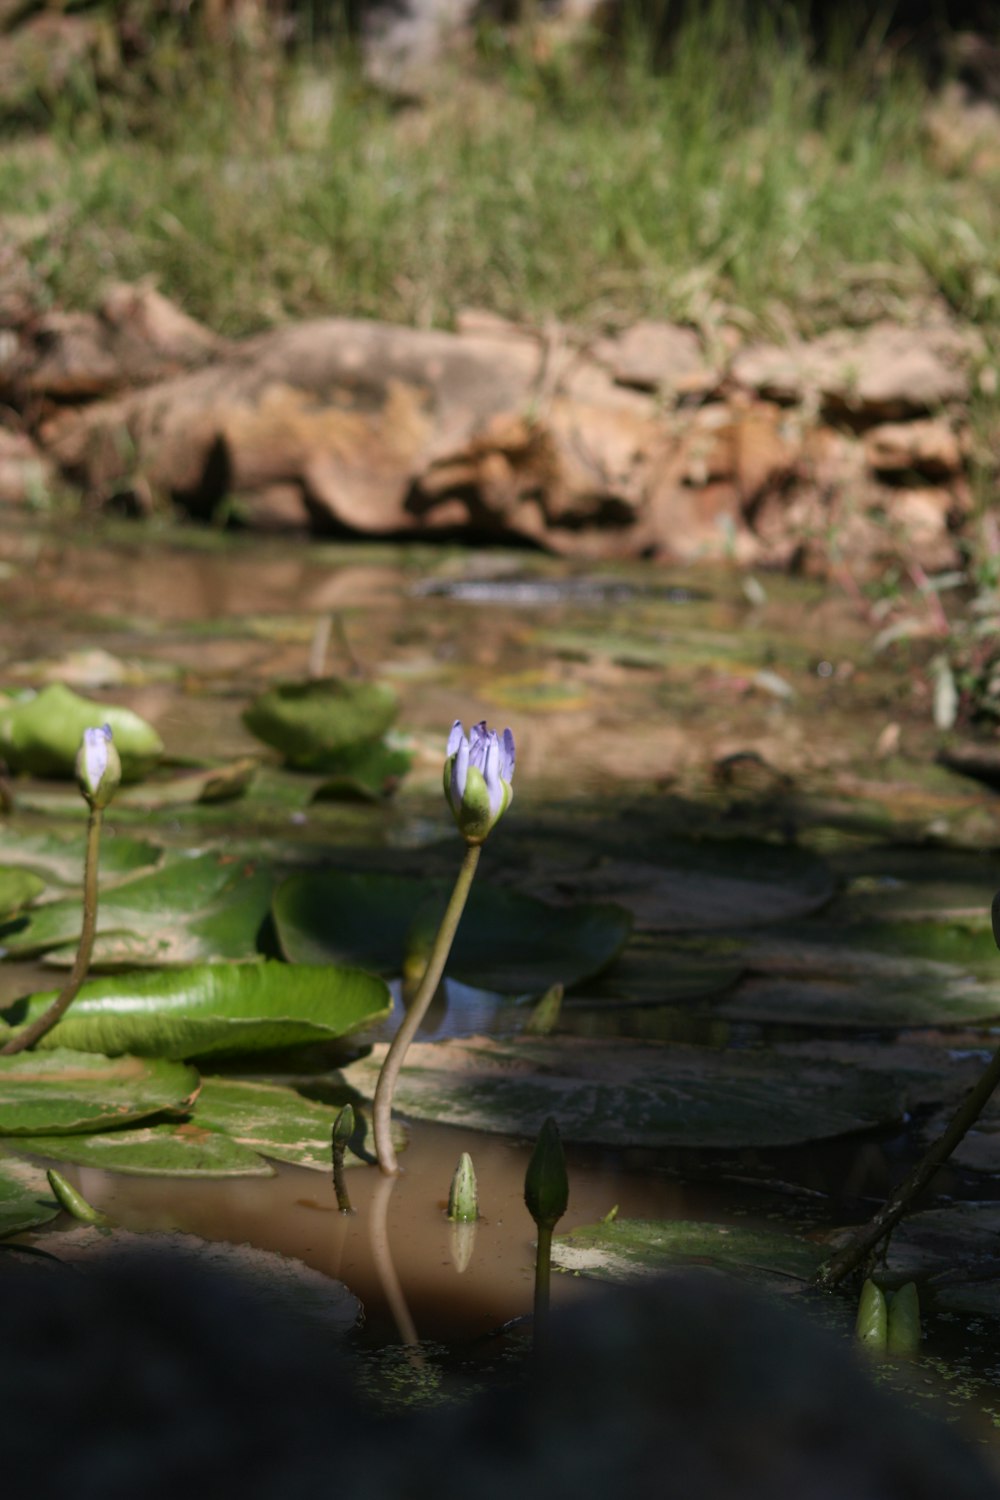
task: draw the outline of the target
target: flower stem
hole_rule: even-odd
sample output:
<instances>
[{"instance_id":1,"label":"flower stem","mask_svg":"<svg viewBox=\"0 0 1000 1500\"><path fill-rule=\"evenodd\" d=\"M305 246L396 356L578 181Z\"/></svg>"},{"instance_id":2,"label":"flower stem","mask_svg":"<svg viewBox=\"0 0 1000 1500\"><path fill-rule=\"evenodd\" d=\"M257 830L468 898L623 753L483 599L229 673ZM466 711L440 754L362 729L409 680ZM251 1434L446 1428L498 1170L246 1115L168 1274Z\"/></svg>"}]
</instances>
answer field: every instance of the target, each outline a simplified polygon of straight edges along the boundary
<instances>
[{"instance_id":1,"label":"flower stem","mask_svg":"<svg viewBox=\"0 0 1000 1500\"><path fill-rule=\"evenodd\" d=\"M887 1237L937 1171L950 1156L979 1117L1000 1081L1000 1048L998 1048L984 1072L957 1109L945 1130L932 1144L919 1162L868 1223L854 1231L849 1240L822 1265L816 1275L817 1285L831 1289L858 1267L870 1251Z\"/></svg>"},{"instance_id":2,"label":"flower stem","mask_svg":"<svg viewBox=\"0 0 1000 1500\"><path fill-rule=\"evenodd\" d=\"M399 1168L391 1137L391 1112L396 1083L407 1051L439 986L471 888L481 852L481 844L467 844L463 861L450 899L432 948L427 967L417 992L386 1054L375 1090L373 1116L375 1149L381 1171L388 1176L398 1174Z\"/></svg>"},{"instance_id":3,"label":"flower stem","mask_svg":"<svg viewBox=\"0 0 1000 1500\"><path fill-rule=\"evenodd\" d=\"M535 1274L533 1331L536 1350L544 1346L548 1331L550 1304L551 1260L551 1250L554 1224L549 1223L537 1225L537 1238Z\"/></svg>"},{"instance_id":4,"label":"flower stem","mask_svg":"<svg viewBox=\"0 0 1000 1500\"><path fill-rule=\"evenodd\" d=\"M98 872L100 839L103 811L99 808L90 808L86 841L83 901L83 921L80 940L70 975L56 999L48 1009L30 1025L16 1033L0 1050L0 1055L12 1055L31 1048L58 1023L76 996L88 972L93 949L98 913Z\"/></svg>"}]
</instances>

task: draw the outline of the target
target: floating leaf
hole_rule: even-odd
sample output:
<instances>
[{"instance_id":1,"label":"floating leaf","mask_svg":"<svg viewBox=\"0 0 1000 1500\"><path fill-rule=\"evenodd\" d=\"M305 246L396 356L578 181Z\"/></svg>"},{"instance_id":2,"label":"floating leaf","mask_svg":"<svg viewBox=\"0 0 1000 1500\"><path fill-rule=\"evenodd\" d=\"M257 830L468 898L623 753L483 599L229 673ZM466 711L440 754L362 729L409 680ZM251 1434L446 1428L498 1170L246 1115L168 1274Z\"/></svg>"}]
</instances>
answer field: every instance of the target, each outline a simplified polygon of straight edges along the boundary
<instances>
[{"instance_id":1,"label":"floating leaf","mask_svg":"<svg viewBox=\"0 0 1000 1500\"><path fill-rule=\"evenodd\" d=\"M62 885L82 885L85 849L85 837L81 835L67 837L61 834L24 832L4 829L3 858L4 865L30 870ZM162 847L151 842L118 834L106 829L101 839L100 864L102 892L113 882L159 863L163 853Z\"/></svg>"},{"instance_id":2,"label":"floating leaf","mask_svg":"<svg viewBox=\"0 0 1000 1500\"><path fill-rule=\"evenodd\" d=\"M331 1139L333 1126L340 1113L340 1107L321 1103L306 1098L291 1088L273 1084L218 1078L205 1079L195 1110L195 1122L224 1134L266 1157L330 1173L331 1167ZM345 1153L345 1166L363 1165L363 1159L349 1149ZM398 1126L393 1133L398 1148L406 1144L406 1132ZM366 1149L371 1160L370 1124L362 1121Z\"/></svg>"},{"instance_id":3,"label":"floating leaf","mask_svg":"<svg viewBox=\"0 0 1000 1500\"><path fill-rule=\"evenodd\" d=\"M33 873L15 868L0 867L0 919L6 919L23 907L31 904L45 889L45 881Z\"/></svg>"},{"instance_id":4,"label":"floating leaf","mask_svg":"<svg viewBox=\"0 0 1000 1500\"><path fill-rule=\"evenodd\" d=\"M36 1165L17 1157L3 1156L0 1160L0 1239L39 1226L49 1221L59 1213L59 1206L48 1185L44 1171Z\"/></svg>"},{"instance_id":5,"label":"floating leaf","mask_svg":"<svg viewBox=\"0 0 1000 1500\"><path fill-rule=\"evenodd\" d=\"M376 801L389 794L410 768L413 758L412 751L378 741L331 758L327 768L328 774L313 796L314 801L354 798L370 801Z\"/></svg>"},{"instance_id":6,"label":"floating leaf","mask_svg":"<svg viewBox=\"0 0 1000 1500\"><path fill-rule=\"evenodd\" d=\"M163 744L155 730L132 711L113 705L97 704L84 699L62 684L51 684L31 699L0 708L0 754L13 771L43 776L70 777L75 776L75 762L84 729L108 723L112 728L125 780L138 779L156 764L163 753Z\"/></svg>"},{"instance_id":7,"label":"floating leaf","mask_svg":"<svg viewBox=\"0 0 1000 1500\"><path fill-rule=\"evenodd\" d=\"M278 684L258 697L243 713L244 724L260 739L282 752L291 765L305 769L337 771L337 758L380 739L394 721L398 706L395 692L385 683L331 677Z\"/></svg>"},{"instance_id":8,"label":"floating leaf","mask_svg":"<svg viewBox=\"0 0 1000 1500\"><path fill-rule=\"evenodd\" d=\"M116 805L153 811L178 806L201 803L218 803L241 797L252 782L259 763L254 757L245 757L222 765L187 773L162 780L149 781L140 786L124 789L116 798Z\"/></svg>"},{"instance_id":9,"label":"floating leaf","mask_svg":"<svg viewBox=\"0 0 1000 1500\"><path fill-rule=\"evenodd\" d=\"M418 967L428 953L452 888L450 881L418 880L410 877L330 871L290 877L276 893L272 909L283 953L294 962L352 962L388 976ZM447 967L448 975L476 988L503 994L541 992L557 981L568 986L603 969L621 949L632 926L627 912L611 904L555 907L515 892L479 883L473 887Z\"/></svg>"},{"instance_id":10,"label":"floating leaf","mask_svg":"<svg viewBox=\"0 0 1000 1500\"><path fill-rule=\"evenodd\" d=\"M824 1248L793 1234L735 1224L729 1225L679 1220L653 1221L617 1217L555 1236L552 1250L554 1263L562 1269L605 1280L629 1281L657 1275L681 1265L718 1268L741 1278L772 1284L775 1280L808 1281L825 1255Z\"/></svg>"},{"instance_id":11,"label":"floating leaf","mask_svg":"<svg viewBox=\"0 0 1000 1500\"><path fill-rule=\"evenodd\" d=\"M212 960L245 960L257 957L257 936L269 909L272 886L271 872L209 855L176 858L162 868L119 885L100 901L92 966L188 964ZM10 953L21 955L46 953L50 962L72 964L82 922L82 905L75 899L61 899L34 910L17 931L4 938L4 945Z\"/></svg>"},{"instance_id":12,"label":"floating leaf","mask_svg":"<svg viewBox=\"0 0 1000 1500\"><path fill-rule=\"evenodd\" d=\"M396 1090L396 1105L403 1114L490 1132L524 1135L537 1131L547 1115L553 1114L565 1141L606 1145L714 1147L767 1147L825 1138L893 1121L901 1112L899 1093L893 1079L830 1062L818 1048L812 1055L800 1049L793 1067L786 1056L766 1051L723 1052L691 1046L661 1046L564 1038L557 1040L526 1038L502 1042L480 1038L411 1046ZM386 1048L380 1045L368 1056L341 1070L346 1082L371 1097Z\"/></svg>"},{"instance_id":13,"label":"floating leaf","mask_svg":"<svg viewBox=\"0 0 1000 1500\"><path fill-rule=\"evenodd\" d=\"M745 972L743 955L738 945L723 939L683 941L637 933L608 972L582 985L566 1002L569 1007L607 1007L671 1005L705 999L730 990Z\"/></svg>"},{"instance_id":14,"label":"floating leaf","mask_svg":"<svg viewBox=\"0 0 1000 1500\"><path fill-rule=\"evenodd\" d=\"M162 1112L184 1112L190 1105L201 1081L196 1071L179 1063L133 1056L107 1057L58 1045L55 1049L0 1056L0 1135L62 1134L105 1129Z\"/></svg>"},{"instance_id":15,"label":"floating leaf","mask_svg":"<svg viewBox=\"0 0 1000 1500\"><path fill-rule=\"evenodd\" d=\"M384 981L355 969L262 963L248 966L206 965L187 969L106 977L85 983L66 1015L38 1046L73 1047L88 1052L134 1052L140 1056L179 1059L222 1053L254 1052L335 1040L387 1017L392 998ZM31 1021L49 1005L52 995L33 996L17 1021Z\"/></svg>"},{"instance_id":16,"label":"floating leaf","mask_svg":"<svg viewBox=\"0 0 1000 1500\"><path fill-rule=\"evenodd\" d=\"M268 1177L275 1171L262 1157L247 1146L189 1120L90 1134L57 1135L40 1133L16 1138L18 1148L44 1158L123 1173L175 1177Z\"/></svg>"}]
</instances>

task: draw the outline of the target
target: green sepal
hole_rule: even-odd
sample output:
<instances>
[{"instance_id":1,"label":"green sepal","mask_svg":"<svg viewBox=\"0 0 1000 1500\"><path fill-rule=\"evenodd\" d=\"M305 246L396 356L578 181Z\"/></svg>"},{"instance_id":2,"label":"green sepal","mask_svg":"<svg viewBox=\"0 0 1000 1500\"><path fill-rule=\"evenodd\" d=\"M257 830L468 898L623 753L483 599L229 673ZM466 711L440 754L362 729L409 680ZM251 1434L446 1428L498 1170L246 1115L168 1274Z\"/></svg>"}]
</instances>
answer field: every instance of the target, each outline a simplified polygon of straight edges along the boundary
<instances>
[{"instance_id":1,"label":"green sepal","mask_svg":"<svg viewBox=\"0 0 1000 1500\"><path fill-rule=\"evenodd\" d=\"M565 1213L568 1202L568 1181L564 1151L555 1120L550 1115L542 1125L525 1177L524 1200L532 1219L539 1228L552 1228Z\"/></svg>"}]
</instances>

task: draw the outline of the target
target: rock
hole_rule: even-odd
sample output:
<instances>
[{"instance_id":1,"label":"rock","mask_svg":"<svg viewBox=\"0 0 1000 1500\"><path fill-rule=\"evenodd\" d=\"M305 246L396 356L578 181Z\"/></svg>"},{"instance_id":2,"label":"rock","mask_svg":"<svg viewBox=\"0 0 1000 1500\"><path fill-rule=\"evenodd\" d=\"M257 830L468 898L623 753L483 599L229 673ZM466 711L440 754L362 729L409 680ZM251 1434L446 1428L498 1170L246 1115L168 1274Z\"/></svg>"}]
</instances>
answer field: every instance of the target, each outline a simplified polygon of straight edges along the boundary
<instances>
[{"instance_id":1,"label":"rock","mask_svg":"<svg viewBox=\"0 0 1000 1500\"><path fill-rule=\"evenodd\" d=\"M837 330L814 341L781 346L756 346L737 354L730 365L731 378L764 397L783 404L805 403L832 415L853 418L863 425L925 415L952 401L967 401L970 389L968 366L979 345L976 338L943 322L922 328L906 328L882 322L862 331Z\"/></svg>"},{"instance_id":2,"label":"rock","mask_svg":"<svg viewBox=\"0 0 1000 1500\"><path fill-rule=\"evenodd\" d=\"M875 473L891 475L913 473L932 479L945 479L961 472L963 465L962 448L956 433L945 420L920 419L909 422L882 424L869 430L864 439L866 462Z\"/></svg>"},{"instance_id":3,"label":"rock","mask_svg":"<svg viewBox=\"0 0 1000 1500\"><path fill-rule=\"evenodd\" d=\"M639 321L613 339L601 340L594 348L594 357L607 365L617 383L645 390L673 394L679 389L691 390L700 381L707 390L718 383L718 373L707 367L700 340L692 328L664 322Z\"/></svg>"},{"instance_id":4,"label":"rock","mask_svg":"<svg viewBox=\"0 0 1000 1500\"><path fill-rule=\"evenodd\" d=\"M0 505L9 504L21 505L36 502L50 493L54 480L52 466L28 435L0 427Z\"/></svg>"}]
</instances>

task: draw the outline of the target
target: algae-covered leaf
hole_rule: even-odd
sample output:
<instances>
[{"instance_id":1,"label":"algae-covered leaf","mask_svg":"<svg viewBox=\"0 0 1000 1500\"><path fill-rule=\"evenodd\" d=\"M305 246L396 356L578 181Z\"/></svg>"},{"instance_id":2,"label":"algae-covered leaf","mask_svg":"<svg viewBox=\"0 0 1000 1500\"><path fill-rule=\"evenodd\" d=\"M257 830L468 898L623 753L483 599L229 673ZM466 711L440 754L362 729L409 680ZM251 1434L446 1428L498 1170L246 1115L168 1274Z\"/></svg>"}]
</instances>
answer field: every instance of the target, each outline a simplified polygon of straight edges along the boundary
<instances>
[{"instance_id":1,"label":"algae-covered leaf","mask_svg":"<svg viewBox=\"0 0 1000 1500\"><path fill-rule=\"evenodd\" d=\"M95 979L84 984L68 1013L38 1046L73 1047L86 1052L133 1052L140 1056L179 1059L219 1053L255 1052L335 1040L383 1019L391 1009L391 994L383 981L358 969L298 966L269 962L252 965L208 965ZM49 1005L52 995L33 996L16 1019L30 1022Z\"/></svg>"},{"instance_id":2,"label":"algae-covered leaf","mask_svg":"<svg viewBox=\"0 0 1000 1500\"><path fill-rule=\"evenodd\" d=\"M183 1113L192 1102L200 1083L198 1072L178 1062L132 1056L109 1057L59 1046L49 1050L0 1056L0 1134L19 1137L41 1133L56 1134L107 1129L162 1112Z\"/></svg>"},{"instance_id":3,"label":"algae-covered leaf","mask_svg":"<svg viewBox=\"0 0 1000 1500\"><path fill-rule=\"evenodd\" d=\"M283 953L295 962L353 962L388 976L414 970L425 960L450 894L451 882L379 874L332 871L291 876L276 893L272 909ZM632 925L627 912L611 903L553 906L516 892L479 883L473 887L447 967L447 975L476 988L503 994L541 992L555 982L571 985L605 968L624 945Z\"/></svg>"},{"instance_id":4,"label":"algae-covered leaf","mask_svg":"<svg viewBox=\"0 0 1000 1500\"><path fill-rule=\"evenodd\" d=\"M581 1226L553 1240L553 1262L562 1269L606 1280L627 1281L658 1275L677 1266L713 1267L744 1279L771 1283L786 1279L790 1285L809 1280L826 1252L814 1243L791 1233L739 1225L677 1220L650 1221L616 1217L596 1224Z\"/></svg>"},{"instance_id":5,"label":"algae-covered leaf","mask_svg":"<svg viewBox=\"0 0 1000 1500\"><path fill-rule=\"evenodd\" d=\"M305 769L337 771L337 759L381 738L395 720L398 706L395 691L385 683L330 677L281 683L262 693L243 713L244 724L261 740L281 751L290 765Z\"/></svg>"},{"instance_id":6,"label":"algae-covered leaf","mask_svg":"<svg viewBox=\"0 0 1000 1500\"><path fill-rule=\"evenodd\" d=\"M161 869L138 876L114 888L99 904L96 942L92 962L93 967L162 964L180 965L215 960L245 960L257 957L257 936L268 912L273 881L270 871L207 854L191 858L174 858ZM53 962L72 963L82 923L82 905L75 899L65 898L36 909L3 943L10 953L20 955L46 953Z\"/></svg>"},{"instance_id":7,"label":"algae-covered leaf","mask_svg":"<svg viewBox=\"0 0 1000 1500\"><path fill-rule=\"evenodd\" d=\"M0 920L6 919L32 903L45 890L45 881L32 872L15 868L0 867Z\"/></svg>"},{"instance_id":8,"label":"algae-covered leaf","mask_svg":"<svg viewBox=\"0 0 1000 1500\"><path fill-rule=\"evenodd\" d=\"M3 865L34 872L61 885L82 885L86 837L79 834L68 837L62 834L5 829L3 843ZM162 847L149 841L119 834L106 829L101 841L100 858L101 889L106 890L110 884L156 865L162 857Z\"/></svg>"},{"instance_id":9,"label":"algae-covered leaf","mask_svg":"<svg viewBox=\"0 0 1000 1500\"><path fill-rule=\"evenodd\" d=\"M163 1123L84 1134L61 1135L42 1133L17 1137L17 1148L44 1158L128 1174L186 1178L195 1177L264 1177L272 1175L274 1170L263 1158L249 1147L189 1120L178 1123Z\"/></svg>"},{"instance_id":10,"label":"algae-covered leaf","mask_svg":"<svg viewBox=\"0 0 1000 1500\"><path fill-rule=\"evenodd\" d=\"M901 1114L900 1096L892 1078L831 1063L820 1049L811 1054L799 1048L793 1066L786 1055L762 1050L726 1051L683 1045L660 1046L611 1041L519 1038L502 1042L476 1038L411 1046L397 1086L396 1105L403 1114L493 1132L526 1135L537 1131L548 1114L554 1115L564 1140L592 1144L710 1148L767 1147L817 1140L888 1123ZM346 1082L371 1097L386 1048L379 1045L369 1055L341 1071Z\"/></svg>"},{"instance_id":11,"label":"algae-covered leaf","mask_svg":"<svg viewBox=\"0 0 1000 1500\"><path fill-rule=\"evenodd\" d=\"M341 1108L308 1099L291 1087L253 1081L209 1078L204 1081L195 1109L194 1122L221 1133L266 1157L329 1173L331 1169L331 1132ZM372 1160L369 1122L359 1121L365 1151ZM348 1148L345 1154L345 1166L362 1165L364 1159ZM394 1131L397 1146L406 1145L405 1133L400 1126Z\"/></svg>"},{"instance_id":12,"label":"algae-covered leaf","mask_svg":"<svg viewBox=\"0 0 1000 1500\"><path fill-rule=\"evenodd\" d=\"M18 1157L0 1155L0 1239L37 1227L49 1221L59 1213L59 1206L48 1185L45 1172L35 1164Z\"/></svg>"},{"instance_id":13,"label":"algae-covered leaf","mask_svg":"<svg viewBox=\"0 0 1000 1500\"><path fill-rule=\"evenodd\" d=\"M115 705L99 704L84 699L62 684L51 684L28 700L0 707L0 754L13 771L53 777L72 777L75 773L75 762L85 728L110 724L121 761L124 780L136 780L153 767L163 754L163 743L154 729L132 711Z\"/></svg>"}]
</instances>

